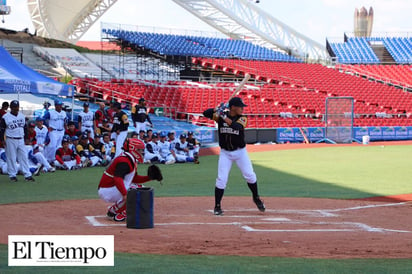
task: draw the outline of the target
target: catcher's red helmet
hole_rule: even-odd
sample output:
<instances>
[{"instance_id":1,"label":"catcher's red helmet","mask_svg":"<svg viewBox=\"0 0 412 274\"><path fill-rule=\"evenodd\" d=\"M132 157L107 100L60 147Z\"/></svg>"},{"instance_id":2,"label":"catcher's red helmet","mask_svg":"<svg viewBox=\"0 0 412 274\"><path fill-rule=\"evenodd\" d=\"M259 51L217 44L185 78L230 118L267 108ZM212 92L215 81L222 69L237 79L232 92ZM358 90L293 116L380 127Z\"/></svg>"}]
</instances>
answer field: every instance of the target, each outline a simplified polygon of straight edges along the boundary
<instances>
[{"instance_id":1,"label":"catcher's red helmet","mask_svg":"<svg viewBox=\"0 0 412 274\"><path fill-rule=\"evenodd\" d=\"M143 162L143 158L142 153L145 148L145 144L140 140L136 138L127 138L124 142L123 146L123 150L126 152L129 152L136 160L137 161L141 163Z\"/></svg>"}]
</instances>

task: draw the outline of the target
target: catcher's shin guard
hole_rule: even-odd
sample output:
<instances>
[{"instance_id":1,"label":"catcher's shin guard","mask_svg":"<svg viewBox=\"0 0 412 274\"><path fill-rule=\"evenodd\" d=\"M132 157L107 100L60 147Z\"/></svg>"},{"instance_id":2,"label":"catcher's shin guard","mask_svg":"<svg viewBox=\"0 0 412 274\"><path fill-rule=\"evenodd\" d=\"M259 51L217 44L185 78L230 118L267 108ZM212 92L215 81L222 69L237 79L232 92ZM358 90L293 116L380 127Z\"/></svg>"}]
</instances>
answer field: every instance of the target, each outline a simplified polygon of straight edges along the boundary
<instances>
[{"instance_id":1,"label":"catcher's shin guard","mask_svg":"<svg viewBox=\"0 0 412 274\"><path fill-rule=\"evenodd\" d=\"M110 218L112 218L116 216L116 215L125 211L126 209L126 201L124 200L120 200L122 201L117 202L108 208L107 216Z\"/></svg>"}]
</instances>

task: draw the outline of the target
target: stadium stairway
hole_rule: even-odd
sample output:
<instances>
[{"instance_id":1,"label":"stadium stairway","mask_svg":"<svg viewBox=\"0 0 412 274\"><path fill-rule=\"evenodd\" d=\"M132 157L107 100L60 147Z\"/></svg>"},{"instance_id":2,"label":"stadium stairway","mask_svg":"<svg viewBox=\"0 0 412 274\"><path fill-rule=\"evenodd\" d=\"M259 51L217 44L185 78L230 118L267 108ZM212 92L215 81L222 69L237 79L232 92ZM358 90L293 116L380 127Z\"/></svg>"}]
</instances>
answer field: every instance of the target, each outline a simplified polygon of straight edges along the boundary
<instances>
[{"instance_id":1,"label":"stadium stairway","mask_svg":"<svg viewBox=\"0 0 412 274\"><path fill-rule=\"evenodd\" d=\"M63 76L65 75L65 71L58 68L52 65L47 61L42 59L41 57L34 53L33 49L35 45L26 43L18 43L8 40L2 40L2 44L6 49L9 48L22 49L23 53L22 63L27 66L47 76L49 76L52 74ZM20 63L20 59L13 55Z\"/></svg>"}]
</instances>

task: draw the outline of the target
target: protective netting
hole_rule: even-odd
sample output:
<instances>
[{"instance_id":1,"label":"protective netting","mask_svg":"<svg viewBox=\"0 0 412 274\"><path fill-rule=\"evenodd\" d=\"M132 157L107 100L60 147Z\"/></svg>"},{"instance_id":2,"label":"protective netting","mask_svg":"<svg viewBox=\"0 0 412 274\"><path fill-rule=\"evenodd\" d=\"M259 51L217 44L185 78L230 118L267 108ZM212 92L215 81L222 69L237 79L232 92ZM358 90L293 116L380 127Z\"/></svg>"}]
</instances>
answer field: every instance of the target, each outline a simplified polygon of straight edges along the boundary
<instances>
[{"instance_id":1,"label":"protective netting","mask_svg":"<svg viewBox=\"0 0 412 274\"><path fill-rule=\"evenodd\" d=\"M353 111L354 107L354 101L352 97L330 97L326 99L326 107L325 128L326 126L325 134L325 138L336 143L351 143L353 139L353 119L354 115Z\"/></svg>"}]
</instances>

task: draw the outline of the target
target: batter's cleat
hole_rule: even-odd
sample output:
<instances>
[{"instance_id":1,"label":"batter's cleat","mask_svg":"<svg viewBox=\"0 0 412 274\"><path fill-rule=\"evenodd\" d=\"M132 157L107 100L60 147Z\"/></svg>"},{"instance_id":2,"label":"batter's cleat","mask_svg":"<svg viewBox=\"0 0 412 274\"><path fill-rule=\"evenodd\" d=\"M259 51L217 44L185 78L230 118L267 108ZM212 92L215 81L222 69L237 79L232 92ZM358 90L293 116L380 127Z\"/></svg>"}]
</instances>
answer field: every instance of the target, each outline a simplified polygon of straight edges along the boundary
<instances>
[{"instance_id":1,"label":"batter's cleat","mask_svg":"<svg viewBox=\"0 0 412 274\"><path fill-rule=\"evenodd\" d=\"M259 210L259 211L264 212L265 212L265 206L263 202L258 195L257 197L253 198L253 200Z\"/></svg>"},{"instance_id":2,"label":"batter's cleat","mask_svg":"<svg viewBox=\"0 0 412 274\"><path fill-rule=\"evenodd\" d=\"M220 206L216 206L214 209L214 215L223 215L223 211Z\"/></svg>"},{"instance_id":3,"label":"batter's cleat","mask_svg":"<svg viewBox=\"0 0 412 274\"><path fill-rule=\"evenodd\" d=\"M27 177L25 177L25 181L31 182L35 182L34 178L31 176Z\"/></svg>"},{"instance_id":4,"label":"batter's cleat","mask_svg":"<svg viewBox=\"0 0 412 274\"><path fill-rule=\"evenodd\" d=\"M118 213L113 217L113 220L117 222L121 222L126 220L126 215L127 217L125 210L124 212Z\"/></svg>"},{"instance_id":5,"label":"batter's cleat","mask_svg":"<svg viewBox=\"0 0 412 274\"><path fill-rule=\"evenodd\" d=\"M52 167L48 169L47 172L51 172L51 173L56 171L57 170L53 167Z\"/></svg>"},{"instance_id":6,"label":"batter's cleat","mask_svg":"<svg viewBox=\"0 0 412 274\"><path fill-rule=\"evenodd\" d=\"M16 177L10 177L10 181L13 182L17 182L18 181Z\"/></svg>"}]
</instances>

